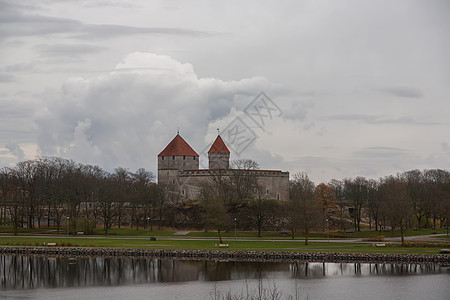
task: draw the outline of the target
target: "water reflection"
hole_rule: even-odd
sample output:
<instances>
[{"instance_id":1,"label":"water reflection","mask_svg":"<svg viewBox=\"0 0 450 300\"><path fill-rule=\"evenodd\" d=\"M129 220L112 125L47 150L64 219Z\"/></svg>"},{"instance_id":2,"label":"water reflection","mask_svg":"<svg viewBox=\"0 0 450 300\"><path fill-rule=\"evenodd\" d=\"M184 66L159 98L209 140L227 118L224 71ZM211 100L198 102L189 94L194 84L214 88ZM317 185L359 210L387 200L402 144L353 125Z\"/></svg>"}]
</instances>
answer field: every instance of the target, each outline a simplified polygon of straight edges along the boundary
<instances>
[{"instance_id":1,"label":"water reflection","mask_svg":"<svg viewBox=\"0 0 450 300\"><path fill-rule=\"evenodd\" d=\"M386 276L393 275L401 276L419 274L434 274L446 272L448 269L435 264L387 264L375 263L371 264L365 263L317 263L299 262L290 264L290 269L294 278L318 278L328 276L346 276L350 275L359 276L382 275Z\"/></svg>"},{"instance_id":2,"label":"water reflection","mask_svg":"<svg viewBox=\"0 0 450 300\"><path fill-rule=\"evenodd\" d=\"M1 290L68 287L103 286L127 285L157 282L212 281L219 281L263 278L268 275L279 278L314 278L338 276L410 275L419 274L433 274L446 272L447 268L442 268L437 265L399 264L319 263L298 262L294 263L258 263L199 261L165 260L143 258L123 257L106 258L102 257L87 257L72 259L64 257L29 256L13 255L1 255L0 260L0 274Z\"/></svg>"}]
</instances>

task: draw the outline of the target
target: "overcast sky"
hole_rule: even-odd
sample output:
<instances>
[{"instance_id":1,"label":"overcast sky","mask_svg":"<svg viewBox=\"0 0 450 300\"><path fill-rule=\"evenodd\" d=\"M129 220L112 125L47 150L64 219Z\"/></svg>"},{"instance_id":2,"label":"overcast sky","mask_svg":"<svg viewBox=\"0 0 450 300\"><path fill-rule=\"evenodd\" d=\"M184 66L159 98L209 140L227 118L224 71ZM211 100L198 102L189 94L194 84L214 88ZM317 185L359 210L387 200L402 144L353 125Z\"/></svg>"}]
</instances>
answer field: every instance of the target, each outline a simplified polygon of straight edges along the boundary
<instances>
[{"instance_id":1,"label":"overcast sky","mask_svg":"<svg viewBox=\"0 0 450 300\"><path fill-rule=\"evenodd\" d=\"M17 162L39 156L60 156L86 164L96 164L109 171L120 166L133 171L142 167L156 173L156 156L179 131L182 137L201 155L217 135L217 127L232 150L231 159L255 159L263 169L280 169L293 173L304 171L316 182L360 176L375 178L413 169L450 169L450 1L381 0L327 1L226 1L42 0L30 1L0 0L0 166L14 166Z\"/></svg>"}]
</instances>

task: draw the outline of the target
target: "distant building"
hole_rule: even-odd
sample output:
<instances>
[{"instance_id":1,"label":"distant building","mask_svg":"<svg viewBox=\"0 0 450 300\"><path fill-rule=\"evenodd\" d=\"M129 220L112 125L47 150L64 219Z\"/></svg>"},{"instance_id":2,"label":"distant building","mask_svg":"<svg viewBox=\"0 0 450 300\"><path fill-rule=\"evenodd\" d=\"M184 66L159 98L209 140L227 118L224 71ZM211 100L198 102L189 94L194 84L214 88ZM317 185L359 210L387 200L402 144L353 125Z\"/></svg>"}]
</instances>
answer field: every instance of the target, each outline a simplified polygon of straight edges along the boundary
<instances>
[{"instance_id":1,"label":"distant building","mask_svg":"<svg viewBox=\"0 0 450 300\"><path fill-rule=\"evenodd\" d=\"M199 156L185 140L178 133L173 140L166 146L162 152L158 154L158 183L166 185L171 193L172 199L176 199L176 201L181 201L200 198L202 190L202 186L206 183L211 182L214 176L231 176L237 172L251 172L256 179L259 187L264 191L264 198L271 199L288 200L289 196L289 173L278 170L248 170L230 169L230 152L220 135L218 135L208 152L209 169L199 169Z\"/></svg>"}]
</instances>

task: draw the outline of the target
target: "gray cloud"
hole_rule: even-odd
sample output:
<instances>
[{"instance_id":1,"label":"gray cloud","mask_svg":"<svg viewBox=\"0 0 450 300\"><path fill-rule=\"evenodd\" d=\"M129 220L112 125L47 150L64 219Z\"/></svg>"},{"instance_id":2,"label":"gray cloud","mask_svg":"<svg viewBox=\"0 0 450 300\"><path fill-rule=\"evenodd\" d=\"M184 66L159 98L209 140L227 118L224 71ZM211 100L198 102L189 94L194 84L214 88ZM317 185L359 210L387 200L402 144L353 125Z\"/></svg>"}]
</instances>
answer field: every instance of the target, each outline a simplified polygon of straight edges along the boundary
<instances>
[{"instance_id":1,"label":"gray cloud","mask_svg":"<svg viewBox=\"0 0 450 300\"><path fill-rule=\"evenodd\" d=\"M284 112L284 117L288 119L295 120L300 120L302 121L306 119L308 113L314 106L312 102L294 102L291 107L285 111Z\"/></svg>"},{"instance_id":2,"label":"gray cloud","mask_svg":"<svg viewBox=\"0 0 450 300\"><path fill-rule=\"evenodd\" d=\"M12 82L16 80L15 76L11 74L4 73L0 73L0 83L5 82Z\"/></svg>"},{"instance_id":3,"label":"gray cloud","mask_svg":"<svg viewBox=\"0 0 450 300\"><path fill-rule=\"evenodd\" d=\"M18 144L8 144L4 146L6 147L5 148L9 150L11 154L17 157L18 161L23 161L25 156L24 152Z\"/></svg>"},{"instance_id":4,"label":"gray cloud","mask_svg":"<svg viewBox=\"0 0 450 300\"><path fill-rule=\"evenodd\" d=\"M327 117L328 120L351 121L355 121L370 124L396 124L419 125L439 125L439 122L424 122L418 121L411 117L407 117L391 118L384 116L380 115L358 114L340 114L338 115L334 115Z\"/></svg>"},{"instance_id":5,"label":"gray cloud","mask_svg":"<svg viewBox=\"0 0 450 300\"><path fill-rule=\"evenodd\" d=\"M31 36L61 34L69 34L70 37L77 38L103 39L138 34L178 35L187 36L194 36L198 37L207 36L213 34L208 32L182 28L152 27L144 27L104 24L86 24L73 19L50 17L46 16L25 14L7 10L0 13L0 38L12 36Z\"/></svg>"},{"instance_id":6,"label":"gray cloud","mask_svg":"<svg viewBox=\"0 0 450 300\"><path fill-rule=\"evenodd\" d=\"M42 56L46 56L50 57L59 56L65 56L75 58L79 58L81 55L97 53L104 51L108 48L100 46L85 44L62 44L50 45L40 44L42 45L37 45L33 48Z\"/></svg>"},{"instance_id":7,"label":"gray cloud","mask_svg":"<svg viewBox=\"0 0 450 300\"><path fill-rule=\"evenodd\" d=\"M377 159L387 159L389 160L396 159L406 156L404 155L408 153L408 150L389 147L369 147L353 152L353 156L362 158Z\"/></svg>"},{"instance_id":8,"label":"gray cloud","mask_svg":"<svg viewBox=\"0 0 450 300\"><path fill-rule=\"evenodd\" d=\"M19 64L6 65L0 69L6 72L28 72L35 71L36 67L36 65L31 63L17 63Z\"/></svg>"},{"instance_id":9,"label":"gray cloud","mask_svg":"<svg viewBox=\"0 0 450 300\"><path fill-rule=\"evenodd\" d=\"M391 87L386 87L379 90L383 92L392 95L392 96L410 98L422 98L424 95L422 91L418 88L409 86L389 86Z\"/></svg>"}]
</instances>

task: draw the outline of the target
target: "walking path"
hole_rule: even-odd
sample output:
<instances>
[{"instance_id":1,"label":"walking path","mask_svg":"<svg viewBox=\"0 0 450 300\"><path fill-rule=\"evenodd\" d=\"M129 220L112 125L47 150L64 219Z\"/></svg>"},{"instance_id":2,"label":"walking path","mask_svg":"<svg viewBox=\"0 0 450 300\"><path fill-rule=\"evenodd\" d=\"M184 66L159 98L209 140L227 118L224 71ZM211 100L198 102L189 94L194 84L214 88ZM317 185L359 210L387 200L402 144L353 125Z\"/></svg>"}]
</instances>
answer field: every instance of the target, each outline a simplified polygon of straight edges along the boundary
<instances>
[{"instance_id":1,"label":"walking path","mask_svg":"<svg viewBox=\"0 0 450 300\"><path fill-rule=\"evenodd\" d=\"M217 237L194 237L184 236L188 233L182 232L186 234L179 234L175 236L156 236L156 240L195 240L199 241L204 240L217 240ZM430 235L410 236L405 236L405 241L447 241L449 240L442 237L447 234L434 234ZM308 242L319 242L342 243L373 243L361 238L349 238L341 239L331 238L329 239L309 239ZM291 239L281 238L236 237L237 241L254 241L275 242L279 241L288 242L298 242L304 240L303 238L298 238L294 240ZM148 237L142 236L70 236L70 238L97 239L148 239ZM24 237L31 238L35 237L46 238L61 238L68 237L65 235L22 235L16 236L9 234L0 234L0 236L7 237ZM400 242L402 238L398 237L388 237L382 242ZM223 241L234 241L235 237L223 237Z\"/></svg>"}]
</instances>

